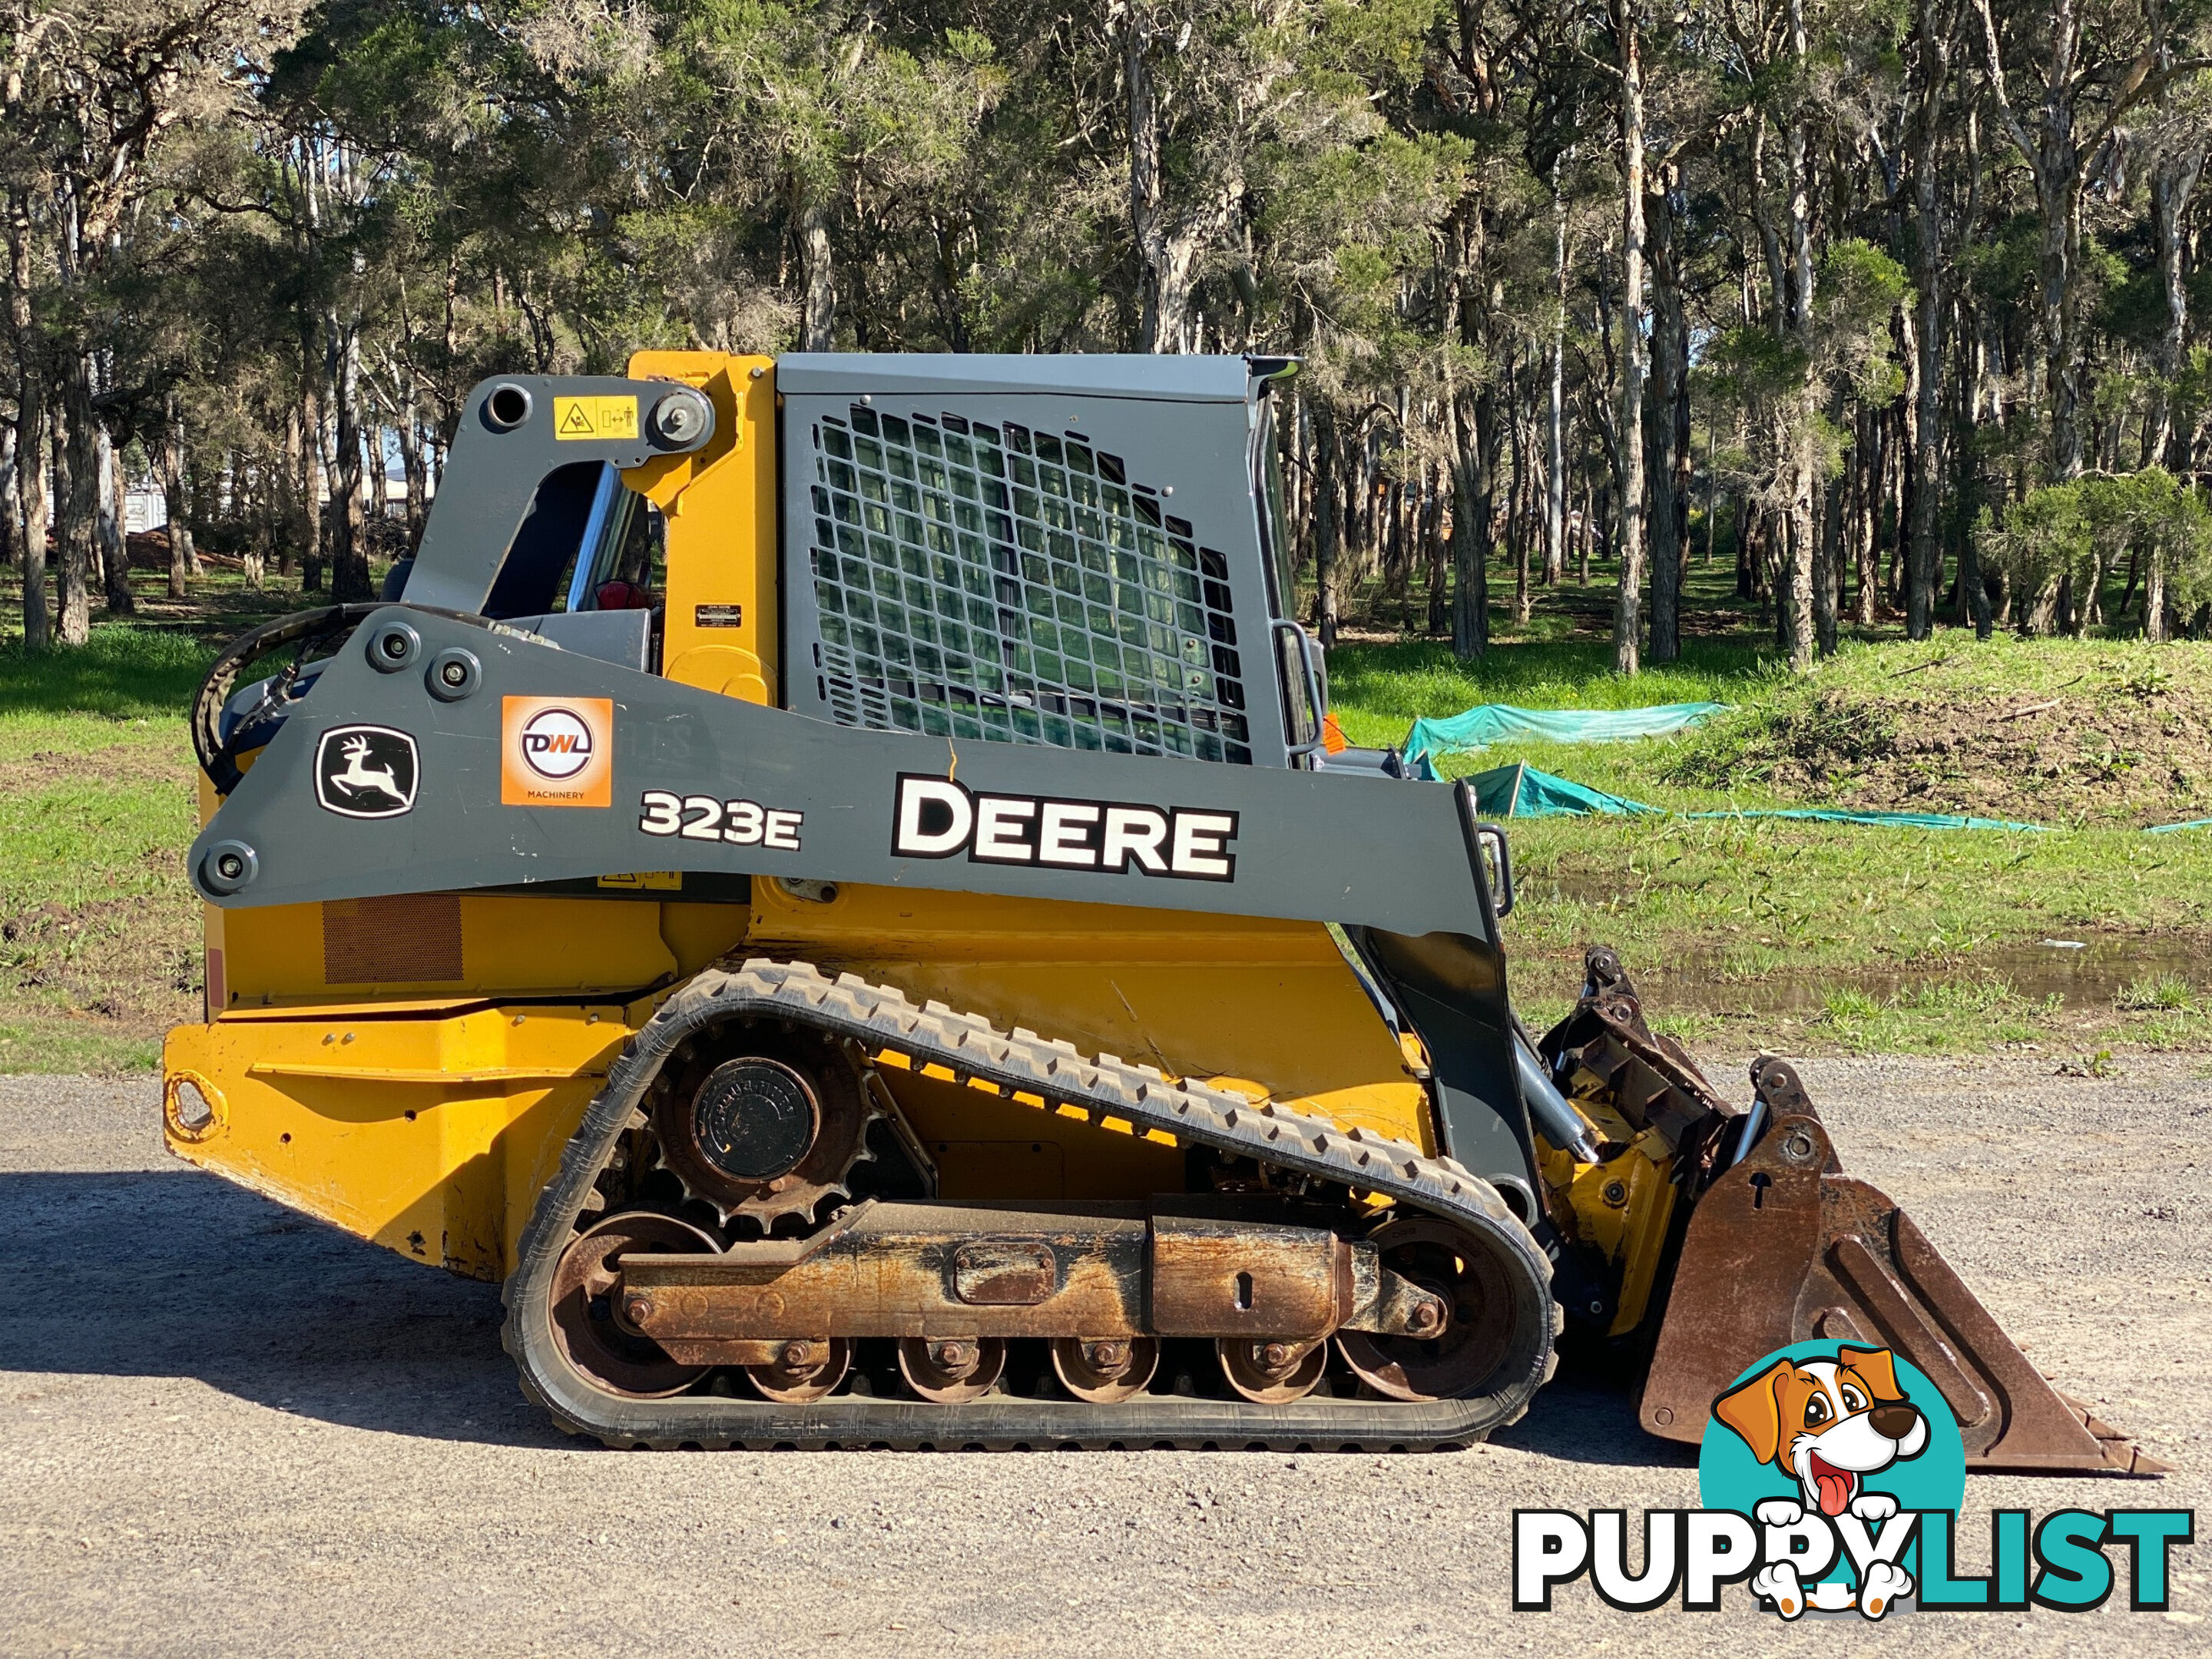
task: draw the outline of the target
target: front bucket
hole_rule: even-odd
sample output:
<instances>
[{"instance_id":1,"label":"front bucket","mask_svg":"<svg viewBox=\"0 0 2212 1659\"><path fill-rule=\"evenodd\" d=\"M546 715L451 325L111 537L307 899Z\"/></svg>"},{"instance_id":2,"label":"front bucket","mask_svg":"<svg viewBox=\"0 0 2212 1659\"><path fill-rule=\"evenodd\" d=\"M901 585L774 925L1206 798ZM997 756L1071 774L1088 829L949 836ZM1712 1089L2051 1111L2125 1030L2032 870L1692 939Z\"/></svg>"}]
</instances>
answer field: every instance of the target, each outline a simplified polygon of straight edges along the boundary
<instances>
[{"instance_id":1,"label":"front bucket","mask_svg":"<svg viewBox=\"0 0 2212 1659\"><path fill-rule=\"evenodd\" d=\"M2146 1476L2166 1468L2055 1388L2028 1360L1907 1215L1877 1188L1843 1175L1826 1132L1792 1066L1765 1057L1753 1069L1766 1127L1741 1160L1714 1176L1692 1214L1639 1407L1642 1423L1653 1435L1697 1443L1716 1399L1763 1355L1796 1341L1832 1338L1889 1348L1919 1368L1942 1394L1958 1419L1970 1470L1980 1472L2111 1472Z\"/></svg>"}]
</instances>

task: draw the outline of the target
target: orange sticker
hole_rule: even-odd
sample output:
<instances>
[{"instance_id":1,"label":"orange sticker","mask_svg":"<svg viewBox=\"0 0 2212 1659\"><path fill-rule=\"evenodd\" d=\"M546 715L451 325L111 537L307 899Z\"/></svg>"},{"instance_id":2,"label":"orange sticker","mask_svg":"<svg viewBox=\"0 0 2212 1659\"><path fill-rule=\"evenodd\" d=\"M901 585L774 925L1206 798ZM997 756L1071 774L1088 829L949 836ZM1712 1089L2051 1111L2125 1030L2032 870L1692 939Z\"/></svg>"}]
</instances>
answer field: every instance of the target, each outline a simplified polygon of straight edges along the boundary
<instances>
[{"instance_id":1,"label":"orange sticker","mask_svg":"<svg viewBox=\"0 0 2212 1659\"><path fill-rule=\"evenodd\" d=\"M613 704L611 699L509 696L502 699L502 804L529 806L606 807L611 804L613 738Z\"/></svg>"}]
</instances>

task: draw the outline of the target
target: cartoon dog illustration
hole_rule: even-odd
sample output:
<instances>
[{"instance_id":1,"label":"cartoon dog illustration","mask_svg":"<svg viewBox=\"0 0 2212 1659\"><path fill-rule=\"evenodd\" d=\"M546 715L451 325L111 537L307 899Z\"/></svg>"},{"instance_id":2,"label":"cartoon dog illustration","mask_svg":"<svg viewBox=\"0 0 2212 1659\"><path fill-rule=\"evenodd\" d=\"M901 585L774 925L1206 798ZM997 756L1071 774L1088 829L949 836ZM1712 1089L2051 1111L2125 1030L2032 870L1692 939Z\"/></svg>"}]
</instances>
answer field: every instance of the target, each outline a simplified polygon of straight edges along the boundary
<instances>
[{"instance_id":1,"label":"cartoon dog illustration","mask_svg":"<svg viewBox=\"0 0 2212 1659\"><path fill-rule=\"evenodd\" d=\"M1929 1443L1928 1421L1899 1389L1890 1351L1844 1346L1834 1359L1783 1359L1717 1400L1712 1414L1745 1442L1757 1459L1796 1478L1803 1500L1772 1499L1759 1505L1758 1518L1766 1525L1791 1526L1811 1509L1832 1518L1848 1513L1872 1525L1894 1516L1899 1505L1892 1495L1861 1491L1864 1477L1920 1454ZM1897 1597L1911 1591L1911 1577L1891 1564L1879 1563L1868 1571L1857 1598L1862 1613L1877 1619ZM1773 1600L1785 1618L1795 1618L1807 1605L1794 1565L1784 1561L1764 1567L1753 1581L1753 1589Z\"/></svg>"}]
</instances>

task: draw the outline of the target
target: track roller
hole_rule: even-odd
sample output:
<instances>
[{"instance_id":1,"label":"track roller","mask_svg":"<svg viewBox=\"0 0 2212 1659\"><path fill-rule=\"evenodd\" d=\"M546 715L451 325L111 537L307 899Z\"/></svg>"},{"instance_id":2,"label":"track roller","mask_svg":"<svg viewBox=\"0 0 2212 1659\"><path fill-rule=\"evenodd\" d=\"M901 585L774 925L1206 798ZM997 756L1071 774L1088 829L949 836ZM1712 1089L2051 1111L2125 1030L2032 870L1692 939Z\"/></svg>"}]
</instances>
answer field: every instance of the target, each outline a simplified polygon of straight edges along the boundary
<instances>
[{"instance_id":1,"label":"track roller","mask_svg":"<svg viewBox=\"0 0 2212 1659\"><path fill-rule=\"evenodd\" d=\"M981 1397L996 1385L1006 1369L1006 1345L1001 1338L907 1338L897 1344L898 1364L907 1384L919 1398L939 1404L961 1404Z\"/></svg>"},{"instance_id":2,"label":"track roller","mask_svg":"<svg viewBox=\"0 0 2212 1659\"><path fill-rule=\"evenodd\" d=\"M843 1382L851 1366L851 1344L843 1339L787 1341L775 1363L743 1367L756 1389L768 1400L786 1404L806 1403L826 1398Z\"/></svg>"},{"instance_id":3,"label":"track roller","mask_svg":"<svg viewBox=\"0 0 2212 1659\"><path fill-rule=\"evenodd\" d=\"M1127 1400L1145 1390L1156 1373L1159 1360L1159 1342L1155 1337L1099 1339L1061 1338L1051 1342L1053 1367L1062 1385L1075 1400L1108 1405Z\"/></svg>"},{"instance_id":4,"label":"track roller","mask_svg":"<svg viewBox=\"0 0 2212 1659\"><path fill-rule=\"evenodd\" d=\"M1225 1378L1238 1395L1259 1405L1280 1405L1299 1401L1313 1392L1324 1374L1328 1356L1326 1341L1299 1342L1283 1339L1221 1339L1217 1340L1217 1352Z\"/></svg>"}]
</instances>

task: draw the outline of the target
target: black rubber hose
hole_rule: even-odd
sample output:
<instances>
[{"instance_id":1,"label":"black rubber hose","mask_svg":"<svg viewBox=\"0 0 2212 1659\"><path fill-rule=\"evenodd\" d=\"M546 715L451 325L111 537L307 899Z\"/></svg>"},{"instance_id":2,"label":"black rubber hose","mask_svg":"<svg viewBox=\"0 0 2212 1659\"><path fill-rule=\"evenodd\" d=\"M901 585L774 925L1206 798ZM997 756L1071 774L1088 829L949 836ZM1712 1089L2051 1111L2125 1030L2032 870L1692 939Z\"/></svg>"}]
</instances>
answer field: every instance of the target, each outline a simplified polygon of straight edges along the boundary
<instances>
[{"instance_id":1,"label":"black rubber hose","mask_svg":"<svg viewBox=\"0 0 2212 1659\"><path fill-rule=\"evenodd\" d=\"M273 653L297 644L313 645L327 639L332 645L379 606L371 603L322 607L280 617L252 629L231 641L219 654L196 694L191 714L191 737L200 766L220 796L231 793L242 775L234 755L224 742L220 723L222 711L247 668ZM286 688L296 678L307 657L305 648L281 677ZM258 718L242 721L236 730L243 733L260 723ZM272 688L271 703L280 699L281 688Z\"/></svg>"},{"instance_id":2,"label":"black rubber hose","mask_svg":"<svg viewBox=\"0 0 2212 1659\"><path fill-rule=\"evenodd\" d=\"M191 738L198 763L219 796L227 796L243 777L238 755L268 740L265 737L240 744L272 714L281 720L294 698L290 690L319 647L325 657L334 653L353 629L374 613L391 607L391 602L379 601L327 606L284 616L248 631L224 647L196 694L191 714ZM267 696L234 727L231 741L226 743L220 726L222 711L249 667L275 653L294 646L301 647L292 663L276 675ZM477 614L413 605L401 607L523 637L536 638Z\"/></svg>"}]
</instances>

